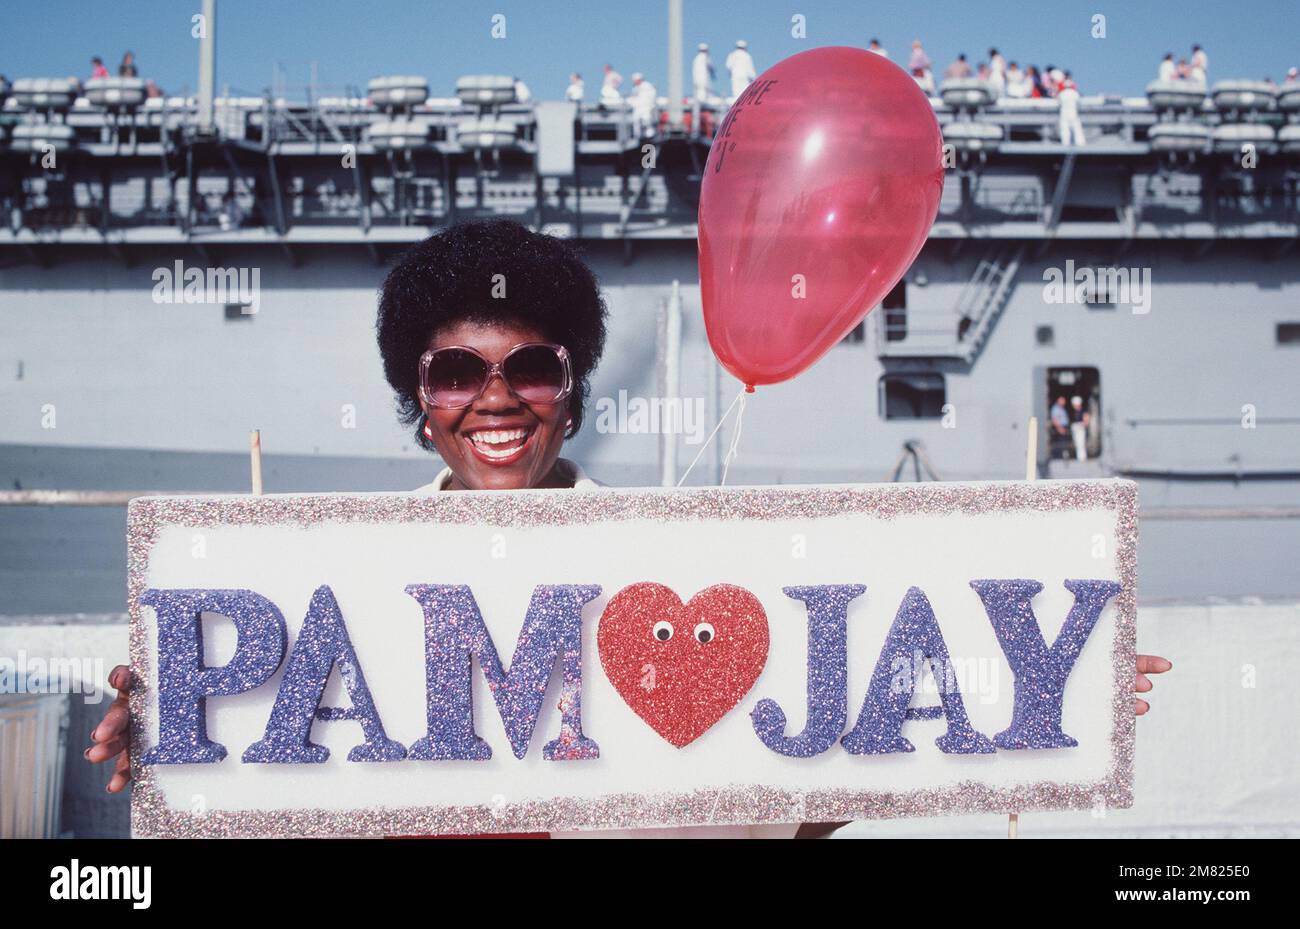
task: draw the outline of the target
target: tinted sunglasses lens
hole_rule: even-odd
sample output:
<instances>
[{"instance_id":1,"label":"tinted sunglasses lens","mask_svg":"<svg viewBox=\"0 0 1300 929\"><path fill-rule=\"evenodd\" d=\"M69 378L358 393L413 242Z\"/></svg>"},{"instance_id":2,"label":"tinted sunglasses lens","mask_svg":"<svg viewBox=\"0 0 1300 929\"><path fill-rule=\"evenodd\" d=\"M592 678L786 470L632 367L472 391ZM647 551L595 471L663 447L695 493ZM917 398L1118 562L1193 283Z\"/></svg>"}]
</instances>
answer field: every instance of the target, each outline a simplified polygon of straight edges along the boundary
<instances>
[{"instance_id":1,"label":"tinted sunglasses lens","mask_svg":"<svg viewBox=\"0 0 1300 929\"><path fill-rule=\"evenodd\" d=\"M547 403L555 401L561 394L565 385L565 372L562 360L554 349L544 346L527 346L516 351L506 359L502 370L506 379L517 396L525 402L534 403Z\"/></svg>"},{"instance_id":2,"label":"tinted sunglasses lens","mask_svg":"<svg viewBox=\"0 0 1300 929\"><path fill-rule=\"evenodd\" d=\"M464 406L473 401L483 387L487 370L487 364L475 354L458 349L446 349L435 352L429 363L426 386L435 403L450 407Z\"/></svg>"}]
</instances>

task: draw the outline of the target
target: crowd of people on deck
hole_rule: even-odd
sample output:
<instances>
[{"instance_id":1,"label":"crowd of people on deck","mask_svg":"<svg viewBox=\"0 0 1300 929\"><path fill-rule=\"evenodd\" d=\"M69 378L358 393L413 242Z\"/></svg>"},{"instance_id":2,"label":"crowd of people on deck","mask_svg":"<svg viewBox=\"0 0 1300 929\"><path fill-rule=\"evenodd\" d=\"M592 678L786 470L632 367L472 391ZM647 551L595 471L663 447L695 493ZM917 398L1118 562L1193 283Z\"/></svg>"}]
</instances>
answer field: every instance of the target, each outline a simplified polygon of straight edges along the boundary
<instances>
[{"instance_id":1,"label":"crowd of people on deck","mask_svg":"<svg viewBox=\"0 0 1300 929\"><path fill-rule=\"evenodd\" d=\"M139 72L133 52L128 50L124 54L118 67L116 76L124 78L139 78ZM91 71L88 80L107 78L114 76L105 64L102 58L96 55L91 58ZM164 96L164 92L153 79L147 79L144 86L146 98L156 98ZM85 83L78 76L70 76L69 80L73 82L77 97L83 95L85 90Z\"/></svg>"},{"instance_id":2,"label":"crowd of people on deck","mask_svg":"<svg viewBox=\"0 0 1300 929\"><path fill-rule=\"evenodd\" d=\"M1007 59L996 47L988 49L987 59L973 64L964 52L958 54L936 81L933 63L919 38L913 40L905 68L929 96L939 95L942 81L975 79L986 82L994 99L1054 99L1060 101L1062 142L1084 144L1082 128L1078 121L1079 86L1070 71L1049 63L1042 67ZM715 123L715 109L736 99L758 75L747 41L740 39L723 60L729 78L720 92L714 85L718 77L708 42L699 44L691 65L692 93L682 99L686 128L711 137ZM610 64L604 65L595 104L611 110L627 107L632 115L635 134L649 137L669 116L661 108L658 88L641 72L634 72L625 90L623 76ZM1208 56L1203 46L1194 43L1188 56L1177 58L1169 51L1158 65L1156 79L1163 82L1185 81L1208 86ZM579 104L588 103L586 85L580 73L570 73L564 99ZM118 77L139 77L134 52L126 51L117 69ZM100 56L92 57L90 79L111 77L111 73ZM889 59L890 55L878 38L870 39L866 50ZM522 80L515 79L516 98L522 103L531 99L531 93ZM145 81L146 97L161 97L165 94L154 80ZM1293 84L1300 79L1294 66L1285 75L1284 84ZM76 76L70 78L78 97L84 93L84 83ZM1269 85L1278 86L1270 77L1264 79Z\"/></svg>"},{"instance_id":3,"label":"crowd of people on deck","mask_svg":"<svg viewBox=\"0 0 1300 929\"><path fill-rule=\"evenodd\" d=\"M1060 140L1066 145L1085 145L1086 141L1079 115L1080 88L1071 71L1051 63L1041 66L1007 59L997 48L989 48L986 60L972 62L963 51L936 77L933 64L920 39L914 39L905 67L928 96L938 96L945 81L978 80L986 83L994 100L1056 99L1060 113ZM691 68L692 95L682 98L686 129L712 135L713 107L730 104L758 75L746 42L740 39L724 60L729 77L728 93L715 92L716 71L708 43L699 43ZM667 121L667 113L660 111L656 87L639 72L632 75L632 88L624 95L622 77L610 64L605 64L597 105L614 110L626 104L632 111L635 131L646 136ZM1168 52L1157 68L1158 81L1186 81L1209 85L1208 54L1202 45L1194 43L1188 56L1176 59ZM587 102L584 82L580 74L572 73L564 98L580 104ZM891 57L878 38L871 38L866 50L886 58ZM1284 84L1297 82L1297 68L1289 69Z\"/></svg>"}]
</instances>

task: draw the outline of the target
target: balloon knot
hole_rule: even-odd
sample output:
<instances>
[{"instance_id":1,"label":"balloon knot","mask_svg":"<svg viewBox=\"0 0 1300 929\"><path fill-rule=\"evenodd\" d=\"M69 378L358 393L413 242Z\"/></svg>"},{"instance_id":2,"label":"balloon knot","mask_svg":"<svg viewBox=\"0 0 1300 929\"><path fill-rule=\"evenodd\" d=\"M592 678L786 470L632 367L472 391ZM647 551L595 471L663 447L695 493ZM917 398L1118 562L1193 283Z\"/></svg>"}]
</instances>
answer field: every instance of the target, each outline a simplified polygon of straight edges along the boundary
<instances>
[{"instance_id":1,"label":"balloon knot","mask_svg":"<svg viewBox=\"0 0 1300 929\"><path fill-rule=\"evenodd\" d=\"M750 384L745 384L745 392L750 393L755 393L755 387Z\"/></svg>"}]
</instances>

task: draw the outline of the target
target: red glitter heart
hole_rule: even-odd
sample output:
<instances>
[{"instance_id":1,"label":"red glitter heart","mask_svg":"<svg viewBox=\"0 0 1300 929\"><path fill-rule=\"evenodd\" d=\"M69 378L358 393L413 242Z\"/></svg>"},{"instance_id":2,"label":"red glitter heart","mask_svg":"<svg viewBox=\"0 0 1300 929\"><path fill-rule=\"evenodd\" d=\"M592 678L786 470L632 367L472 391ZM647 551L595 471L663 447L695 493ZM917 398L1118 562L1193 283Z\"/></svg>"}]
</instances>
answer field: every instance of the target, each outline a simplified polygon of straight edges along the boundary
<instances>
[{"instance_id":1,"label":"red glitter heart","mask_svg":"<svg viewBox=\"0 0 1300 929\"><path fill-rule=\"evenodd\" d=\"M692 742L737 705L753 685L765 665L769 647L768 621L762 605L752 593L736 585L718 584L697 593L684 605L673 590L659 583L642 582L625 587L610 599L601 617L597 637L600 658L606 674L630 708L666 740L679 748Z\"/></svg>"}]
</instances>

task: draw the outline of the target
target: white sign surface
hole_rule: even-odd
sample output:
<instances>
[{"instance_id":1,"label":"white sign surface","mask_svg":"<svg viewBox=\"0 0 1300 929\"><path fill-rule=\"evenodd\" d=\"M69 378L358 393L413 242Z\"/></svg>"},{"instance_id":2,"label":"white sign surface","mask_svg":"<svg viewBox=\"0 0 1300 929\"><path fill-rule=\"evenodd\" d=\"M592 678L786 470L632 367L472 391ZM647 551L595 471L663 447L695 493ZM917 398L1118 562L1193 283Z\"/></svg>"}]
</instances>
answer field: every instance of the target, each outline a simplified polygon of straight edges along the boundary
<instances>
[{"instance_id":1,"label":"white sign surface","mask_svg":"<svg viewBox=\"0 0 1300 929\"><path fill-rule=\"evenodd\" d=\"M358 835L471 833L730 823L843 821L860 818L1131 805L1137 489L1126 480L983 483L517 491L136 499L129 511L133 686L133 831L138 835Z\"/></svg>"}]
</instances>

